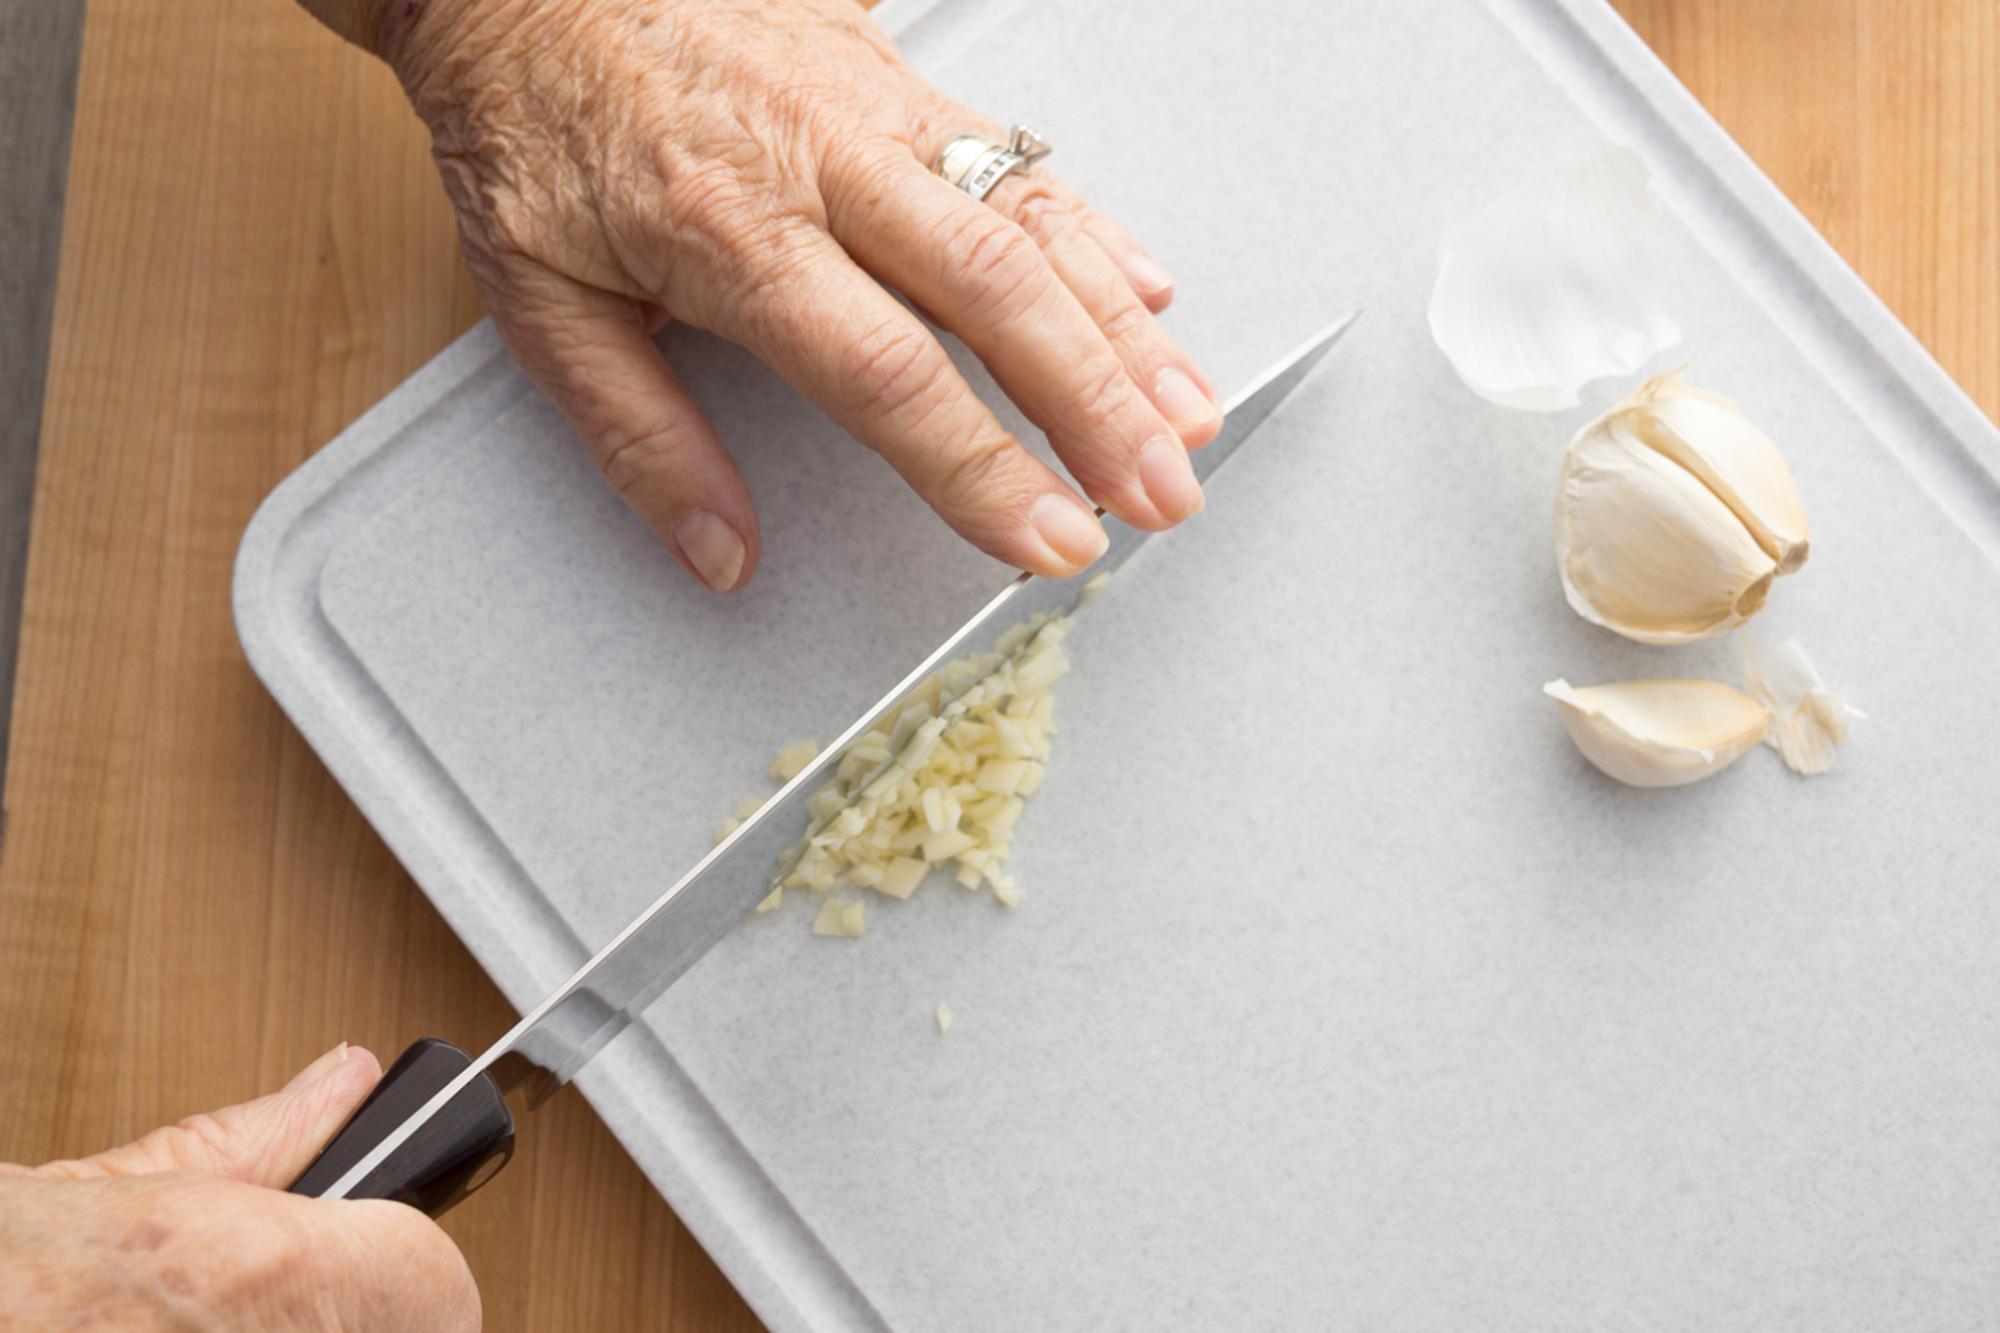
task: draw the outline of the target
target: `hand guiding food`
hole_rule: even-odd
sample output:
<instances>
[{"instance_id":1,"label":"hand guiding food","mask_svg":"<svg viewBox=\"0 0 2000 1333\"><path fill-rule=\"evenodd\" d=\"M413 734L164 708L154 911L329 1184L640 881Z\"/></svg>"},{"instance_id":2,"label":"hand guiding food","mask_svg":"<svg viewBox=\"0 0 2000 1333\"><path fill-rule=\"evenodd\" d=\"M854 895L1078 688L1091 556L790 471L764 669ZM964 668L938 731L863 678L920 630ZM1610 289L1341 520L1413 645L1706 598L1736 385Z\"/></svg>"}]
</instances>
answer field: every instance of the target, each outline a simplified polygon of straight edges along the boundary
<instances>
[{"instance_id":1,"label":"hand guiding food","mask_svg":"<svg viewBox=\"0 0 2000 1333\"><path fill-rule=\"evenodd\" d=\"M471 271L504 342L562 413L613 486L697 579L718 592L742 587L756 572L761 539L753 499L721 439L652 339L671 320L741 343L886 461L965 539L1001 560L1038 574L1066 578L1093 562L1106 545L1094 506L1143 529L1172 527L1203 503L1185 453L1214 437L1221 417L1211 386L1154 317L1171 300L1172 279L1137 243L1036 162L1005 173L978 199L932 171L945 143L967 134L1004 142L994 122L941 96L913 74L854 0L647 0L615 7L580 0L304 0L335 28L385 55L429 129ZM1025 450L956 371L936 332L891 293L901 292L968 345L1051 444L1069 480Z\"/></svg>"}]
</instances>

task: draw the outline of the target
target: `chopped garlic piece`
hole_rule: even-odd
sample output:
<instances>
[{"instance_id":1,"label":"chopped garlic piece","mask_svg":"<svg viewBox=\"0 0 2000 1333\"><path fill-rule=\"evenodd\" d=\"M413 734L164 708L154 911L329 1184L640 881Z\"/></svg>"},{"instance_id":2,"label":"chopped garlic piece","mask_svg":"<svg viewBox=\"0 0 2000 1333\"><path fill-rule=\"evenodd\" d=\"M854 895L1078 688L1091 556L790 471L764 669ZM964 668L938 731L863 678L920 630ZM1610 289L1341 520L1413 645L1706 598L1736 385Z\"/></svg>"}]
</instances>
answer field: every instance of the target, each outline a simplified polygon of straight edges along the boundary
<instances>
[{"instance_id":1,"label":"chopped garlic piece","mask_svg":"<svg viewBox=\"0 0 2000 1333\"><path fill-rule=\"evenodd\" d=\"M935 1020L940 1037L949 1033L954 1021L954 1014L949 1004L941 1001L937 1005L935 1009Z\"/></svg>"},{"instance_id":2,"label":"chopped garlic piece","mask_svg":"<svg viewBox=\"0 0 2000 1333\"><path fill-rule=\"evenodd\" d=\"M965 851L973 849L977 846L977 840L972 834L955 830L947 833L936 834L924 839L921 848L923 862L930 864L936 864L956 857Z\"/></svg>"},{"instance_id":3,"label":"chopped garlic piece","mask_svg":"<svg viewBox=\"0 0 2000 1333\"><path fill-rule=\"evenodd\" d=\"M974 784L982 791L1011 795L1019 788L1026 771L1026 762L1016 759L994 759L982 764Z\"/></svg>"},{"instance_id":4,"label":"chopped garlic piece","mask_svg":"<svg viewBox=\"0 0 2000 1333\"><path fill-rule=\"evenodd\" d=\"M1803 775L1818 775L1835 766L1835 746L1848 738L1853 722L1866 716L1830 693L1796 638L1774 643L1751 630L1742 637L1745 691L1768 709L1772 720L1763 741L1777 751L1790 769Z\"/></svg>"},{"instance_id":5,"label":"chopped garlic piece","mask_svg":"<svg viewBox=\"0 0 2000 1333\"><path fill-rule=\"evenodd\" d=\"M1010 629L999 637L999 651L956 659L919 685L899 707L853 744L806 802L813 828L759 911L777 910L783 888L803 888L825 896L813 918L814 934L851 938L862 934L862 903L832 892L855 887L907 900L934 868L943 868L967 891L990 885L997 900L1010 908L1020 901L1018 886L1002 869L1024 803L1044 782L1054 727L1052 686L1070 667L1062 644L1072 624L1068 618L1042 615ZM771 766L772 778L786 782L813 761L819 750L811 741L785 747ZM764 803L748 797L718 835L718 841Z\"/></svg>"},{"instance_id":6,"label":"chopped garlic piece","mask_svg":"<svg viewBox=\"0 0 2000 1333\"><path fill-rule=\"evenodd\" d=\"M1078 606L1087 604L1102 594L1112 578L1112 571L1106 570L1093 575L1083 586L1078 597Z\"/></svg>"},{"instance_id":7,"label":"chopped garlic piece","mask_svg":"<svg viewBox=\"0 0 2000 1333\"><path fill-rule=\"evenodd\" d=\"M901 899L909 898L926 874L929 867L925 861L905 856L900 856L890 860L882 870L882 881L873 887L884 894Z\"/></svg>"},{"instance_id":8,"label":"chopped garlic piece","mask_svg":"<svg viewBox=\"0 0 2000 1333\"><path fill-rule=\"evenodd\" d=\"M740 799L731 816L718 824L714 833L714 843L718 845L727 839L742 823L763 806L766 798L751 793Z\"/></svg>"},{"instance_id":9,"label":"chopped garlic piece","mask_svg":"<svg viewBox=\"0 0 2000 1333\"><path fill-rule=\"evenodd\" d=\"M810 764L819 752L819 745L808 738L786 746L779 751L770 768L770 777L781 782L788 781Z\"/></svg>"},{"instance_id":10,"label":"chopped garlic piece","mask_svg":"<svg viewBox=\"0 0 2000 1333\"><path fill-rule=\"evenodd\" d=\"M864 933L864 917L865 903L861 900L846 901L830 895L824 900L816 913L812 928L814 935L838 938L860 938Z\"/></svg>"}]
</instances>

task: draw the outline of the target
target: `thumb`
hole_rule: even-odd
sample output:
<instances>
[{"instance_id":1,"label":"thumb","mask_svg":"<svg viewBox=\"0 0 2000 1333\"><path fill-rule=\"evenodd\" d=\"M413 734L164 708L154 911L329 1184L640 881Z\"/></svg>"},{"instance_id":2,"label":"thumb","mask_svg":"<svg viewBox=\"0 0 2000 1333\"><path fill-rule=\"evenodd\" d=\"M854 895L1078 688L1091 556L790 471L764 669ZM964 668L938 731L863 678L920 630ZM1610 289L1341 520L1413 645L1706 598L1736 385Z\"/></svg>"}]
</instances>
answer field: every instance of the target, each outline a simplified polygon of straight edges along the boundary
<instances>
[{"instance_id":1,"label":"thumb","mask_svg":"<svg viewBox=\"0 0 2000 1333\"><path fill-rule=\"evenodd\" d=\"M130 1144L85 1159L49 1163L40 1174L76 1178L143 1175L176 1170L200 1170L227 1179L278 1188L288 1187L380 1079L380 1065L369 1051L342 1043L305 1068L279 1091L245 1103L194 1116L152 1132Z\"/></svg>"}]
</instances>

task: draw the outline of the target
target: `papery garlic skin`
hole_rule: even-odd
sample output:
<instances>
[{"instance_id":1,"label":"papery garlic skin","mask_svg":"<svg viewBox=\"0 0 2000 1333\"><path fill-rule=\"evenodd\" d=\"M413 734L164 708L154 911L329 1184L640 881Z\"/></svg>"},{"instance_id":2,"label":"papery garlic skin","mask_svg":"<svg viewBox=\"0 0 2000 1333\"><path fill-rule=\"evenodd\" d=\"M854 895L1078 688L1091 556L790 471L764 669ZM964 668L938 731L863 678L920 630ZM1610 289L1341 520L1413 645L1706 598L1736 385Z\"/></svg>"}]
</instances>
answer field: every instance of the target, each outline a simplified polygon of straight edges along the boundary
<instances>
[{"instance_id":1,"label":"papery garlic skin","mask_svg":"<svg viewBox=\"0 0 2000 1333\"><path fill-rule=\"evenodd\" d=\"M1764 742L1776 750L1789 768L1802 775L1814 777L1835 765L1835 747L1848 738L1853 723L1866 716L1830 692L1796 638L1774 643L1753 632L1742 637L1745 690L1771 713L1772 722Z\"/></svg>"},{"instance_id":2,"label":"papery garlic skin","mask_svg":"<svg viewBox=\"0 0 2000 1333\"><path fill-rule=\"evenodd\" d=\"M1687 387L1681 368L1651 378L1627 400L1632 428L1654 449L1684 467L1725 504L1776 565L1776 574L1790 574L1805 564L1810 550L1807 524L1797 487L1776 445L1725 397Z\"/></svg>"},{"instance_id":3,"label":"papery garlic skin","mask_svg":"<svg viewBox=\"0 0 2000 1333\"><path fill-rule=\"evenodd\" d=\"M1806 524L1795 484L1775 446L1723 398L1689 389L1678 370L1653 378L1573 438L1562 464L1556 506L1558 561L1566 599L1583 618L1640 642L1670 645L1707 639L1737 629L1763 606L1774 577L1798 569L1809 553Z\"/></svg>"},{"instance_id":4,"label":"papery garlic skin","mask_svg":"<svg viewBox=\"0 0 2000 1333\"><path fill-rule=\"evenodd\" d=\"M1654 211L1644 161L1629 149L1610 146L1535 172L1451 231L1441 245L1439 270L1427 312L1432 337L1467 387L1495 404L1524 410L1559 411L1578 405L1581 386L1601 377L1631 374L1655 354L1679 341L1680 331L1656 295L1658 261L1649 235Z\"/></svg>"},{"instance_id":5,"label":"papery garlic skin","mask_svg":"<svg viewBox=\"0 0 2000 1333\"><path fill-rule=\"evenodd\" d=\"M1544 692L1560 703L1567 732L1583 756L1608 776L1634 787L1657 788L1685 785L1719 773L1764 738L1770 719L1763 705L1724 684L1698 680L1651 680L1578 688L1560 678L1544 685Z\"/></svg>"}]
</instances>

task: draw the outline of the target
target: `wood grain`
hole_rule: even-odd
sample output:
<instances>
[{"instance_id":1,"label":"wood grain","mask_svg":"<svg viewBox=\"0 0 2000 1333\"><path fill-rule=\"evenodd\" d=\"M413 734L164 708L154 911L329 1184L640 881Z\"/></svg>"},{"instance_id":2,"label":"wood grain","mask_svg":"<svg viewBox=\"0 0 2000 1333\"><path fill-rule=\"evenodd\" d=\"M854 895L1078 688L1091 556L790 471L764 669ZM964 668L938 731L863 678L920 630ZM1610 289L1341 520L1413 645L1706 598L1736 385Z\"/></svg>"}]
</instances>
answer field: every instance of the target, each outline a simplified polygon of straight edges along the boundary
<instances>
[{"instance_id":1,"label":"wood grain","mask_svg":"<svg viewBox=\"0 0 2000 1333\"><path fill-rule=\"evenodd\" d=\"M99 1148L181 1114L253 1095L342 1038L391 1054L416 1034L498 1032L511 1012L249 674L233 634L227 591L234 548L255 505L289 470L473 321L478 312L422 142L387 74L277 0L94 0L88 17L30 556L0 890L0 1160L33 1160ZM1620 0L1635 25L1987 409L2000 411L2000 0ZM522 1158L502 1184L447 1221L479 1278L492 1328L753 1328L756 1322L583 1103L568 1093L525 1125Z\"/></svg>"},{"instance_id":2,"label":"wood grain","mask_svg":"<svg viewBox=\"0 0 2000 1333\"><path fill-rule=\"evenodd\" d=\"M50 320L52 313L77 64L84 14L83 0L41 0L25 5L0 4L0 239L0 429L0 781L4 781L10 714L5 705L12 689Z\"/></svg>"}]
</instances>

